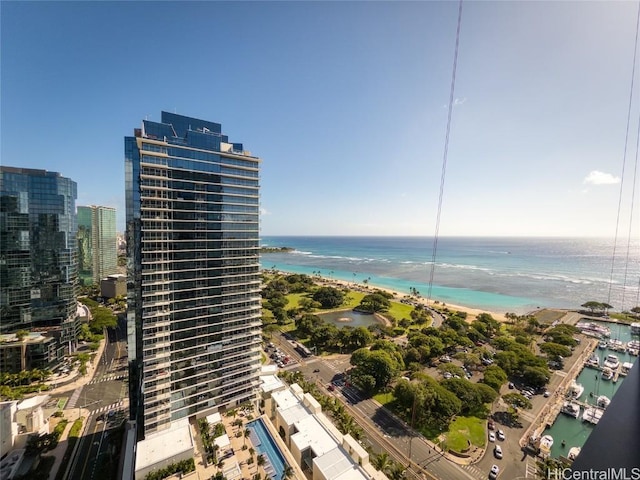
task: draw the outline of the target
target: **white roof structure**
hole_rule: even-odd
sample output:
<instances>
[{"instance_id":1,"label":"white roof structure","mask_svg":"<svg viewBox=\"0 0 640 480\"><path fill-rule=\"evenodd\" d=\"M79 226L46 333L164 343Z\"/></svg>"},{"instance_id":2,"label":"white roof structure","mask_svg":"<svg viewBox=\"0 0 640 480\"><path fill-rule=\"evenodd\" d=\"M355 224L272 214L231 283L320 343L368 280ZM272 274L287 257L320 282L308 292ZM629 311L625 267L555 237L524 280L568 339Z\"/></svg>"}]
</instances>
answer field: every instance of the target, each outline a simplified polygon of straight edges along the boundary
<instances>
[{"instance_id":1,"label":"white roof structure","mask_svg":"<svg viewBox=\"0 0 640 480\"><path fill-rule=\"evenodd\" d=\"M288 425L293 425L297 423L307 417L311 415L304 406L300 404L296 404L284 410L280 409L280 413L284 422Z\"/></svg>"},{"instance_id":2,"label":"white roof structure","mask_svg":"<svg viewBox=\"0 0 640 480\"><path fill-rule=\"evenodd\" d=\"M333 480L366 480L367 476L362 473L354 464L346 454L339 446L324 455L313 460L315 466L322 472L324 477Z\"/></svg>"},{"instance_id":3,"label":"white roof structure","mask_svg":"<svg viewBox=\"0 0 640 480\"><path fill-rule=\"evenodd\" d=\"M175 427L170 428L148 436L137 444L136 461L135 471L144 469L189 450L193 451L193 442L188 423L177 423Z\"/></svg>"},{"instance_id":4,"label":"white roof structure","mask_svg":"<svg viewBox=\"0 0 640 480\"><path fill-rule=\"evenodd\" d=\"M214 439L214 444L218 446L221 450L230 446L230 440L227 434L224 434Z\"/></svg>"},{"instance_id":5,"label":"white roof structure","mask_svg":"<svg viewBox=\"0 0 640 480\"><path fill-rule=\"evenodd\" d=\"M267 393L268 392L273 392L284 388L285 384L275 375L261 375L260 378L261 384L260 388L261 388L263 392Z\"/></svg>"},{"instance_id":6,"label":"white roof structure","mask_svg":"<svg viewBox=\"0 0 640 480\"><path fill-rule=\"evenodd\" d=\"M23 400L17 404L17 410L26 410L36 408L48 402L51 397L48 395L39 395Z\"/></svg>"},{"instance_id":7,"label":"white roof structure","mask_svg":"<svg viewBox=\"0 0 640 480\"><path fill-rule=\"evenodd\" d=\"M336 448L337 442L323 427L314 416L308 416L296 423L295 426L298 432L291 436L291 442L297 446L299 451L303 451L307 447L311 448L317 458Z\"/></svg>"},{"instance_id":8,"label":"white roof structure","mask_svg":"<svg viewBox=\"0 0 640 480\"><path fill-rule=\"evenodd\" d=\"M217 412L207 415L206 419L209 425L214 425L221 422L222 420L221 414Z\"/></svg>"},{"instance_id":9,"label":"white roof structure","mask_svg":"<svg viewBox=\"0 0 640 480\"><path fill-rule=\"evenodd\" d=\"M277 408L285 410L295 405L300 404L299 400L289 389L272 393L272 398L276 404Z\"/></svg>"}]
</instances>

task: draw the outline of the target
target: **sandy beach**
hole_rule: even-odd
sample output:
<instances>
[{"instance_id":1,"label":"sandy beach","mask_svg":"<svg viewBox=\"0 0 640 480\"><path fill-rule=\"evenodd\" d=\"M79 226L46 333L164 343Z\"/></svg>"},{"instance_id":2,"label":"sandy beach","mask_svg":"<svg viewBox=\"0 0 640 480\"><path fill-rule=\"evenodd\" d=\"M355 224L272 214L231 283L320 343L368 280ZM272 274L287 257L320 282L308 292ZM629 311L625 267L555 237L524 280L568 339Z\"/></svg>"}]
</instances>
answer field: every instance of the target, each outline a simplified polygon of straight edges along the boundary
<instances>
[{"instance_id":1,"label":"sandy beach","mask_svg":"<svg viewBox=\"0 0 640 480\"><path fill-rule=\"evenodd\" d=\"M330 285L356 290L363 292L371 292L375 290L379 290L388 292L395 296L396 301L405 298L410 298L426 306L430 306L439 309L446 307L450 310L465 312L467 315L467 321L473 321L480 313L488 313L495 319L502 322L508 321L503 313L498 313L447 303L440 302L436 299L428 300L422 297L412 297L404 293L372 285L365 286L341 280L331 279L324 277L313 277L324 285Z\"/></svg>"}]
</instances>

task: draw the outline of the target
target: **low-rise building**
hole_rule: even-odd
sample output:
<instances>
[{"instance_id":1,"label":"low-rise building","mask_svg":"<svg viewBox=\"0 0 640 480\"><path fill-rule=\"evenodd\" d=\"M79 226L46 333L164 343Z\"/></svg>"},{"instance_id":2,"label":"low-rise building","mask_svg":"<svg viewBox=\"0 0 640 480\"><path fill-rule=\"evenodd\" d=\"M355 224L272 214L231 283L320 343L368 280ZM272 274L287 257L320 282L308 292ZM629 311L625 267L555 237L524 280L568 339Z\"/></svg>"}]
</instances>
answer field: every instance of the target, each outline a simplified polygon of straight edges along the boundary
<instances>
[{"instance_id":1,"label":"low-rise building","mask_svg":"<svg viewBox=\"0 0 640 480\"><path fill-rule=\"evenodd\" d=\"M113 298L126 295L127 291L126 276L121 274L115 274L107 276L100 281L100 288L101 296L107 298Z\"/></svg>"},{"instance_id":2,"label":"low-rise building","mask_svg":"<svg viewBox=\"0 0 640 480\"><path fill-rule=\"evenodd\" d=\"M62 359L64 352L54 334L41 332L31 332L23 338L15 334L0 335L0 371L8 373L17 373L24 370L41 369L50 369Z\"/></svg>"},{"instance_id":3,"label":"low-rise building","mask_svg":"<svg viewBox=\"0 0 640 480\"><path fill-rule=\"evenodd\" d=\"M138 442L136 447L135 460L135 480L139 480L143 479L151 472L165 468L171 464L190 459L194 457L194 444L187 418L182 421L173 423L171 429L161 431L146 436L144 440Z\"/></svg>"},{"instance_id":4,"label":"low-rise building","mask_svg":"<svg viewBox=\"0 0 640 480\"><path fill-rule=\"evenodd\" d=\"M319 403L308 393L304 393L298 384L294 384L287 388L275 375L263 375L261 379L261 411L269 418L298 465L314 480L364 480L371 479L382 480L387 479L385 474L374 469L369 460L369 454L350 434L343 435L324 414Z\"/></svg>"}]
</instances>

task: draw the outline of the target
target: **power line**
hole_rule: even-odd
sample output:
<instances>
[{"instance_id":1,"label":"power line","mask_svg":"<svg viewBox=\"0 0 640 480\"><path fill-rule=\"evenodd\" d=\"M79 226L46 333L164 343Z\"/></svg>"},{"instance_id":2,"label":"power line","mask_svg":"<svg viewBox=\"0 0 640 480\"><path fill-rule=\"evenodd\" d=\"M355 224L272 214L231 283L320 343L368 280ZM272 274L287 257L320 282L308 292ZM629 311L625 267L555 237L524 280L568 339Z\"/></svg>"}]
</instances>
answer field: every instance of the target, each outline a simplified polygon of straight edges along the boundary
<instances>
[{"instance_id":1,"label":"power line","mask_svg":"<svg viewBox=\"0 0 640 480\"><path fill-rule=\"evenodd\" d=\"M614 270L619 227L624 183L625 168L627 153L630 126L632 105L635 74L638 41L640 22L640 3L639 1L636 23L636 28L634 48L632 67L627 119L622 165L621 179L619 193L618 205L615 231L610 273L607 303L610 304ZM636 165L637 163L637 149L636 151ZM625 269L625 280L626 278L626 267ZM631 235L631 229L628 234ZM624 293L624 284L623 291Z\"/></svg>"},{"instance_id":2,"label":"power line","mask_svg":"<svg viewBox=\"0 0 640 480\"><path fill-rule=\"evenodd\" d=\"M448 107L448 114L445 137L439 196L432 254L430 275L427 299L431 299L438 240L444 189L448 151L452 114L454 103L455 84L459 46L463 2L460 0L459 4L457 25L455 46L453 64L452 76L450 90L450 95Z\"/></svg>"}]
</instances>

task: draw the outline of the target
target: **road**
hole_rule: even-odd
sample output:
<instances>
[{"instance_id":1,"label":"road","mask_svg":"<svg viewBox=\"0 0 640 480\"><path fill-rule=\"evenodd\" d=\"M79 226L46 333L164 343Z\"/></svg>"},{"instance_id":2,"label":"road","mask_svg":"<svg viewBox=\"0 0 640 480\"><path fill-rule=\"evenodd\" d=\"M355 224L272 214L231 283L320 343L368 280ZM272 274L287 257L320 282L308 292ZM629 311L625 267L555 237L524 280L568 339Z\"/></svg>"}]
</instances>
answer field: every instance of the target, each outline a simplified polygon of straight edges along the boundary
<instances>
[{"instance_id":1,"label":"road","mask_svg":"<svg viewBox=\"0 0 640 480\"><path fill-rule=\"evenodd\" d=\"M108 330L107 343L92 380L86 385L82 387L76 402L76 407L86 409L90 412L83 435L80 439L76 454L71 460L68 479L73 480L88 480L106 478L110 478L107 471L109 464L105 461L110 458L108 437L112 430L119 425L126 416L127 402L127 372L126 331L120 322L117 329Z\"/></svg>"},{"instance_id":2,"label":"road","mask_svg":"<svg viewBox=\"0 0 640 480\"><path fill-rule=\"evenodd\" d=\"M297 361L286 370L300 370L308 380L314 381L325 394L332 395L341 400L349 412L366 433L365 443L369 444L374 452L387 452L399 463L409 466L409 453L411 453L411 466L406 478L417 478L449 480L454 479L487 479L488 470L483 472L470 467L461 467L442 456L441 452L434 449L421 437L412 434L410 428L373 400L364 398L355 389L342 386L331 392L327 388L330 383L341 378L345 370L349 368L349 355L334 355L327 359L316 357L302 359L294 350L289 341L281 336L276 336L274 342Z\"/></svg>"}]
</instances>

